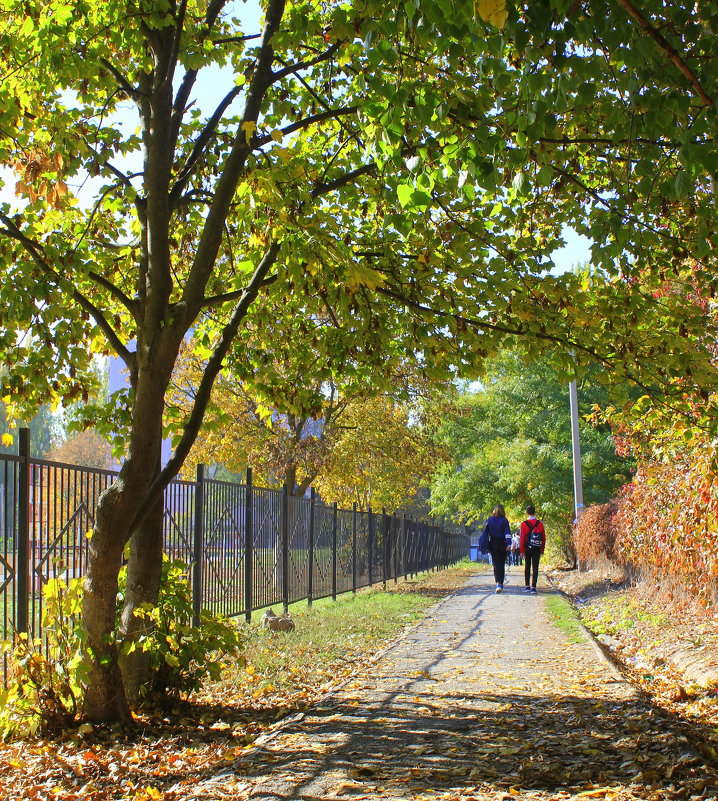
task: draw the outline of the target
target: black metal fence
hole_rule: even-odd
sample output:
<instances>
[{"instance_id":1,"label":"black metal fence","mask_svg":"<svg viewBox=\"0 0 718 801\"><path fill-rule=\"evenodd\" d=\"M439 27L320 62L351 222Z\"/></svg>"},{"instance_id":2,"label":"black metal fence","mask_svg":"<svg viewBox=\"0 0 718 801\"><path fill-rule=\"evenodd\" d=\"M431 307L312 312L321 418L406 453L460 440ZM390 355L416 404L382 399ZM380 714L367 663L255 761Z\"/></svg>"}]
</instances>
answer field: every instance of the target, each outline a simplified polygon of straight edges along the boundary
<instances>
[{"instance_id":1,"label":"black metal fence","mask_svg":"<svg viewBox=\"0 0 718 801\"><path fill-rule=\"evenodd\" d=\"M195 481L173 480L164 496L164 549L170 559L181 559L189 565L196 617L203 607L230 617L244 615L248 621L253 611L270 606L329 597L359 588L450 565L470 552L468 538L433 524L403 516L327 506L314 495L298 499L283 490L254 487L250 470L245 484L208 479L200 465ZM0 455L0 610L3 639L12 639L16 632L26 632L32 637L40 637L44 586L52 578L70 579L84 575L99 494L115 480L117 472L68 465L30 458L29 431L21 429L18 455Z\"/></svg>"}]
</instances>

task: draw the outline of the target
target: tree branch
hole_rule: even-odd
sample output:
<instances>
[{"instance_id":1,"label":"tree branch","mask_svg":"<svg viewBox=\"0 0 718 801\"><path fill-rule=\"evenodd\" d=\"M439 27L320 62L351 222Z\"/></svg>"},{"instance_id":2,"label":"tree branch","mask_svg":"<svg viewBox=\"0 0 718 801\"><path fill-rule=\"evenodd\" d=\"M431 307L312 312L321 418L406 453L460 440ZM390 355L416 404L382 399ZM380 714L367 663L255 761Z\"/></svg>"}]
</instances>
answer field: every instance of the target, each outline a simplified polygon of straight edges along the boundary
<instances>
[{"instance_id":1,"label":"tree branch","mask_svg":"<svg viewBox=\"0 0 718 801\"><path fill-rule=\"evenodd\" d=\"M618 0L619 5L634 19L639 26L658 46L669 59L687 79L694 91L709 109L714 109L714 103L712 99L703 88L698 78L681 55L668 41L634 5L630 0Z\"/></svg>"},{"instance_id":2,"label":"tree branch","mask_svg":"<svg viewBox=\"0 0 718 801\"><path fill-rule=\"evenodd\" d=\"M323 195L347 185L363 175L369 175L374 173L376 169L376 163L372 162L347 173L331 181L315 186L310 197L315 198Z\"/></svg>"},{"instance_id":3,"label":"tree branch","mask_svg":"<svg viewBox=\"0 0 718 801\"><path fill-rule=\"evenodd\" d=\"M344 41L339 41L335 43L323 53L316 57L284 68L273 73L272 82L277 82L288 75L292 75L316 65L332 58Z\"/></svg>"},{"instance_id":4,"label":"tree branch","mask_svg":"<svg viewBox=\"0 0 718 801\"><path fill-rule=\"evenodd\" d=\"M180 441L167 464L153 481L130 527L130 535L141 524L161 493L179 471L198 435L216 377L221 369L224 360L249 309L262 287L268 272L276 262L280 249L279 242L273 242L270 246L244 291L220 337L205 367L195 397L194 404Z\"/></svg>"},{"instance_id":5,"label":"tree branch","mask_svg":"<svg viewBox=\"0 0 718 801\"><path fill-rule=\"evenodd\" d=\"M170 193L170 201L172 208L176 207L179 199L202 155L221 121L225 111L242 91L242 87L235 86L223 99L217 107L193 145L192 149ZM181 113L175 108L175 114L181 118ZM178 119L177 124L177 131L179 124Z\"/></svg>"},{"instance_id":6,"label":"tree branch","mask_svg":"<svg viewBox=\"0 0 718 801\"><path fill-rule=\"evenodd\" d=\"M253 40L261 38L261 33L257 34L246 35L234 37L227 37L215 39L211 39L213 44L235 44Z\"/></svg>"},{"instance_id":7,"label":"tree branch","mask_svg":"<svg viewBox=\"0 0 718 801\"><path fill-rule=\"evenodd\" d=\"M81 308L91 315L116 353L123 361L131 372L134 368L134 356L120 339L103 314L96 306L73 285L72 296ZM62 277L51 268L42 254L42 246L25 236L7 215L0 214L0 220L6 227L0 230L0 234L4 234L19 242L44 273L53 277L60 285Z\"/></svg>"},{"instance_id":8,"label":"tree branch","mask_svg":"<svg viewBox=\"0 0 718 801\"><path fill-rule=\"evenodd\" d=\"M188 69L185 74L178 90L173 104L172 127L173 150L178 139L182 119L190 93L196 81L198 73L198 69ZM206 31L202 39L207 38L222 9L226 3L226 0L214 0L208 6L205 18ZM181 36L177 35L177 45Z\"/></svg>"},{"instance_id":9,"label":"tree branch","mask_svg":"<svg viewBox=\"0 0 718 801\"><path fill-rule=\"evenodd\" d=\"M106 289L109 293L125 307L135 320L137 320L137 304L113 283L105 277L93 271L89 271L88 276L99 285Z\"/></svg>"},{"instance_id":10,"label":"tree branch","mask_svg":"<svg viewBox=\"0 0 718 801\"><path fill-rule=\"evenodd\" d=\"M308 127L313 124L327 120L349 115L356 114L358 110L358 106L352 106L338 109L332 109L316 114L294 123L289 124L283 128L279 129L283 135L288 135L297 131ZM253 144L256 147L260 147L273 140L271 135L265 135L260 137L255 137Z\"/></svg>"},{"instance_id":11,"label":"tree branch","mask_svg":"<svg viewBox=\"0 0 718 801\"><path fill-rule=\"evenodd\" d=\"M187 9L187 0L181 0L179 8L174 14L175 18L174 33L170 55L167 61L168 71L164 77L168 82L172 82L174 75L174 69L178 62L181 41Z\"/></svg>"},{"instance_id":12,"label":"tree branch","mask_svg":"<svg viewBox=\"0 0 718 801\"><path fill-rule=\"evenodd\" d=\"M489 321L464 316L457 313L432 308L410 298L401 292L390 289L385 286L377 286L375 291L425 314L440 318L449 319L462 322L474 328L486 329L507 335L522 336L531 335L537 338L553 342L582 351L606 366L611 366L612 360L608 357L602 356L589 347L565 337L546 333L534 332L529 332L518 327L511 327L504 325L498 325Z\"/></svg>"},{"instance_id":13,"label":"tree branch","mask_svg":"<svg viewBox=\"0 0 718 801\"><path fill-rule=\"evenodd\" d=\"M237 290L237 291L225 293L207 298L203 303L203 308L212 308L241 298L245 291L246 290ZM272 276L264 279L261 284L260 289L270 285L277 280L277 276Z\"/></svg>"},{"instance_id":14,"label":"tree branch","mask_svg":"<svg viewBox=\"0 0 718 801\"><path fill-rule=\"evenodd\" d=\"M252 138L246 131L247 123L254 123L255 127L271 81L274 58L273 37L279 29L284 12L285 0L268 0L265 13L265 23L255 69L248 87L241 121L237 128L234 140L216 187L215 193L203 226L194 259L189 271L183 294L183 301L191 318L201 305L205 287L220 248L223 234L223 224L231 206L239 179L245 169L248 157L252 150Z\"/></svg>"},{"instance_id":15,"label":"tree branch","mask_svg":"<svg viewBox=\"0 0 718 801\"><path fill-rule=\"evenodd\" d=\"M119 88L135 100L140 95L140 91L131 84L125 77L110 61L105 58L101 58L100 63L114 76L117 81Z\"/></svg>"}]
</instances>

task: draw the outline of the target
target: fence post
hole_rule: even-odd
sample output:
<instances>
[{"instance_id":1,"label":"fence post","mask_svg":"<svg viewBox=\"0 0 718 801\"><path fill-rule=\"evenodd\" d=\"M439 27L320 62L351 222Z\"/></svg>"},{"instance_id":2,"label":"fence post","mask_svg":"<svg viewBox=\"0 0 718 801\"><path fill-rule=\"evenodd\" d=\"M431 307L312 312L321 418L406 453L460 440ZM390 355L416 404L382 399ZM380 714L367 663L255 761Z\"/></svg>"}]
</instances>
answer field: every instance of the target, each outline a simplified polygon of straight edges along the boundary
<instances>
[{"instance_id":1,"label":"fence post","mask_svg":"<svg viewBox=\"0 0 718 801\"><path fill-rule=\"evenodd\" d=\"M352 591L355 595L357 588L357 546L356 542L357 530L357 505L354 501L352 508Z\"/></svg>"},{"instance_id":2,"label":"fence post","mask_svg":"<svg viewBox=\"0 0 718 801\"><path fill-rule=\"evenodd\" d=\"M402 567L401 571L406 581L407 575L407 538L406 515L405 511L402 515L400 540L402 544L402 555L401 557Z\"/></svg>"},{"instance_id":3,"label":"fence post","mask_svg":"<svg viewBox=\"0 0 718 801\"><path fill-rule=\"evenodd\" d=\"M338 566L337 559L337 545L338 523L338 505L336 501L333 506L332 542L332 600L336 602L337 592L337 570Z\"/></svg>"},{"instance_id":4,"label":"fence post","mask_svg":"<svg viewBox=\"0 0 718 801\"><path fill-rule=\"evenodd\" d=\"M413 550L415 535L415 529L413 523L413 516L409 516L410 525L407 534L408 569L409 579L413 579L414 575L414 561Z\"/></svg>"},{"instance_id":5,"label":"fence post","mask_svg":"<svg viewBox=\"0 0 718 801\"><path fill-rule=\"evenodd\" d=\"M312 487L310 493L309 537L308 551L308 573L307 596L308 606L311 607L313 602L313 590L315 537L315 516L316 496L314 487Z\"/></svg>"},{"instance_id":6,"label":"fence post","mask_svg":"<svg viewBox=\"0 0 718 801\"><path fill-rule=\"evenodd\" d=\"M368 581L370 588L373 584L373 570L374 522L371 506L368 506L368 533L367 540L368 562Z\"/></svg>"},{"instance_id":7,"label":"fence post","mask_svg":"<svg viewBox=\"0 0 718 801\"><path fill-rule=\"evenodd\" d=\"M382 517L383 563L383 576L382 580L383 588L386 591L386 587L388 575L389 542L388 520L388 516L385 509L382 507Z\"/></svg>"},{"instance_id":8,"label":"fence post","mask_svg":"<svg viewBox=\"0 0 718 801\"><path fill-rule=\"evenodd\" d=\"M289 605L289 491L286 482L282 489L281 539L282 579L282 597L283 611L287 614Z\"/></svg>"},{"instance_id":9,"label":"fence post","mask_svg":"<svg viewBox=\"0 0 718 801\"><path fill-rule=\"evenodd\" d=\"M200 624L200 616L203 596L202 579L203 546L204 534L204 515L205 495L204 476L205 468L204 464L198 463L196 469L195 499L193 543L192 592L193 614L192 625L197 628Z\"/></svg>"},{"instance_id":10,"label":"fence post","mask_svg":"<svg viewBox=\"0 0 718 801\"><path fill-rule=\"evenodd\" d=\"M244 589L245 620L250 623L252 614L253 587L254 548L253 515L253 481L252 468L248 467L246 471L245 504L245 537L244 548L245 556Z\"/></svg>"},{"instance_id":11,"label":"fence post","mask_svg":"<svg viewBox=\"0 0 718 801\"><path fill-rule=\"evenodd\" d=\"M398 585L399 565L399 551L400 537L398 527L398 518L396 512L392 517L392 533L393 555L393 574L394 584Z\"/></svg>"},{"instance_id":12,"label":"fence post","mask_svg":"<svg viewBox=\"0 0 718 801\"><path fill-rule=\"evenodd\" d=\"M17 557L18 563L16 567L17 597L17 607L15 615L15 623L18 633L29 633L29 598L30 590L29 585L30 563L30 480L31 476L30 453L30 428L19 428L18 454L21 460L18 464L18 504L17 527Z\"/></svg>"}]
</instances>

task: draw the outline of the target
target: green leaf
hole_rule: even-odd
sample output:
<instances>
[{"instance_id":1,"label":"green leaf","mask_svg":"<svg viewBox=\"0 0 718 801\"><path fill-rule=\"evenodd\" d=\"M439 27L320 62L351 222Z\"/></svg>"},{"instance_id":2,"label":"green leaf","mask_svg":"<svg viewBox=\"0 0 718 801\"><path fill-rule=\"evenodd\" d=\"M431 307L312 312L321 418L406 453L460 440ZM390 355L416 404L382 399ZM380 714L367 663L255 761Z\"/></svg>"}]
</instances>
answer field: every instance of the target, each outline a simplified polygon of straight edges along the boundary
<instances>
[{"instance_id":1,"label":"green leaf","mask_svg":"<svg viewBox=\"0 0 718 801\"><path fill-rule=\"evenodd\" d=\"M692 193L694 186L694 182L691 174L687 171L683 170L676 175L675 182L675 189L678 196L686 196Z\"/></svg>"},{"instance_id":2,"label":"green leaf","mask_svg":"<svg viewBox=\"0 0 718 801\"><path fill-rule=\"evenodd\" d=\"M403 208L406 208L411 202L412 195L414 191L414 186L409 184L402 184L397 187L397 195L399 202Z\"/></svg>"}]
</instances>

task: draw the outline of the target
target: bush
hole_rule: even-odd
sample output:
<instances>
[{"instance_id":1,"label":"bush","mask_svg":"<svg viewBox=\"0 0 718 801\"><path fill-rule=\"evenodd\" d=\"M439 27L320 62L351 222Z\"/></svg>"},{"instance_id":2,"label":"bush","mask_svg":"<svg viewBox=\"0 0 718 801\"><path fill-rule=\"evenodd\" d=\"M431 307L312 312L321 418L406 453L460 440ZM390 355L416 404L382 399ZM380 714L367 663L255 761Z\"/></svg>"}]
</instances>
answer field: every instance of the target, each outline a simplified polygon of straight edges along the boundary
<instances>
[{"instance_id":1,"label":"bush","mask_svg":"<svg viewBox=\"0 0 718 801\"><path fill-rule=\"evenodd\" d=\"M75 579L68 583L54 579L45 586L42 623L44 638L30 641L26 635L19 635L14 646L8 642L3 643L4 652L11 651L12 678L8 689L0 692L0 734L4 739L52 732L76 726L81 722L83 687L87 669L84 629L81 624L83 579ZM196 690L205 678L218 679L223 665L222 660L229 654L236 655L241 649L242 641L238 628L230 621L205 610L201 611L199 627L192 627L193 612L191 592L187 579L187 567L183 562L165 560L158 606L146 605L135 613L152 621L153 627L141 640L130 644L127 649L140 648L148 654L150 666L149 693L175 696ZM120 576L120 600L127 573L123 567Z\"/></svg>"},{"instance_id":2,"label":"bush","mask_svg":"<svg viewBox=\"0 0 718 801\"><path fill-rule=\"evenodd\" d=\"M614 555L614 549L616 538L616 530L614 520L619 504L615 500L605 504L590 506L581 515L574 525L572 538L574 549L581 569L588 569L594 566L596 562L604 558L611 559Z\"/></svg>"},{"instance_id":3,"label":"bush","mask_svg":"<svg viewBox=\"0 0 718 801\"><path fill-rule=\"evenodd\" d=\"M14 651L10 642L2 643L5 651L13 650L11 659L12 679L8 688L0 692L0 730L3 738L29 736L41 732L54 732L77 724L81 710L82 684L87 665L84 656L84 634L79 622L82 599L82 579L75 579L68 584L61 580L51 580L45 585L42 621L44 640L31 640L23 633L17 636Z\"/></svg>"},{"instance_id":4,"label":"bush","mask_svg":"<svg viewBox=\"0 0 718 801\"><path fill-rule=\"evenodd\" d=\"M640 467L631 486L622 493L614 519L616 534L615 554L638 571L660 582L663 576L670 585L681 585L704 607L715 606L718 588L718 476L715 471L716 453L707 447L670 463L653 462Z\"/></svg>"},{"instance_id":5,"label":"bush","mask_svg":"<svg viewBox=\"0 0 718 801\"><path fill-rule=\"evenodd\" d=\"M242 642L239 629L230 621L203 609L200 616L200 627L192 626L193 611L191 590L187 578L188 565L178 560L171 562L164 559L160 598L157 607L148 604L136 610L135 615L150 620L153 625L150 634L125 646L125 654L139 648L148 653L150 658L150 683L147 689L149 694L175 696L197 690L206 678L219 679L225 656L237 654L241 650Z\"/></svg>"}]
</instances>

